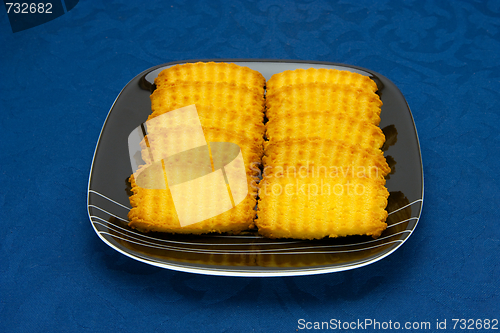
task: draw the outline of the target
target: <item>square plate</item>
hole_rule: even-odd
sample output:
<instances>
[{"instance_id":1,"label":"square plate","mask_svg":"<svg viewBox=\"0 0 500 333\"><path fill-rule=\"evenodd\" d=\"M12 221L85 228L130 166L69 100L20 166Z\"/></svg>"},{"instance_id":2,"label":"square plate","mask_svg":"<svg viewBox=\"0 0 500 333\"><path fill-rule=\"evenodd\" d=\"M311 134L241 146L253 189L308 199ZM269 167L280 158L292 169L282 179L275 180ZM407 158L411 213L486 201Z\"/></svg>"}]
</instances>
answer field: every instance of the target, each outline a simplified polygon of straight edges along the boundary
<instances>
[{"instance_id":1,"label":"square plate","mask_svg":"<svg viewBox=\"0 0 500 333\"><path fill-rule=\"evenodd\" d=\"M412 115L405 99L397 87L385 77L375 72L358 67L332 63L276 60L245 60L217 59L180 61L156 66L139 74L126 85L116 99L108 114L100 134L94 155L89 178L87 200L89 219L98 236L112 248L136 260L156 266L181 271L213 275L236 276L289 276L308 275L348 270L364 266L382 259L396 250L406 241L416 227L422 210L424 186L421 156L418 138ZM309 241L285 239L266 239L253 232L246 232L239 235L186 235L155 233L143 234L128 227L129 198L130 188L127 180L132 173L128 148L128 134L145 121L151 112L150 96L155 78L160 71L173 65L199 61L231 62L261 72L267 80L275 73L302 68L331 68L356 72L370 77L377 83L382 103L380 126L386 136L386 143L382 149L392 170L388 176L386 186L390 193L387 209L389 215L387 221L388 227L377 240L362 236Z\"/></svg>"}]
</instances>

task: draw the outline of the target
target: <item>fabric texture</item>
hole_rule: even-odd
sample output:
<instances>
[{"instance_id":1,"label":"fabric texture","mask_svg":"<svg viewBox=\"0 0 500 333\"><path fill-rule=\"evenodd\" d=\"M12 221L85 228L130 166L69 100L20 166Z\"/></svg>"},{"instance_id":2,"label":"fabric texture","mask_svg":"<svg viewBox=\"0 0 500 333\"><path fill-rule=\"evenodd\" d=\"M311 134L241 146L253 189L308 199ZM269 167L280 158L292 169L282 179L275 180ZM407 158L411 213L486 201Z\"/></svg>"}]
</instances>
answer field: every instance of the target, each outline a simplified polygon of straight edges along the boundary
<instances>
[{"instance_id":1,"label":"fabric texture","mask_svg":"<svg viewBox=\"0 0 500 333\"><path fill-rule=\"evenodd\" d=\"M500 121L500 1L333 1L311 0L289 1L174 1L134 2L81 1L69 12L45 24L13 33L5 10L0 13L0 111L1 162L0 297L0 332L206 332L277 332L308 331L305 322L354 322L369 319L381 322L430 322L433 328L445 319L450 331L456 319L500 320L500 230L498 226ZM172 61L218 58L293 59L336 62L368 68L388 77L400 88L412 111L420 139L425 179L425 196L422 216L414 233L402 247L383 260L355 270L314 276L278 278L236 278L198 275L157 268L130 259L104 244L94 233L86 211L86 191L93 153L103 122L117 95L130 79L147 68Z\"/></svg>"}]
</instances>

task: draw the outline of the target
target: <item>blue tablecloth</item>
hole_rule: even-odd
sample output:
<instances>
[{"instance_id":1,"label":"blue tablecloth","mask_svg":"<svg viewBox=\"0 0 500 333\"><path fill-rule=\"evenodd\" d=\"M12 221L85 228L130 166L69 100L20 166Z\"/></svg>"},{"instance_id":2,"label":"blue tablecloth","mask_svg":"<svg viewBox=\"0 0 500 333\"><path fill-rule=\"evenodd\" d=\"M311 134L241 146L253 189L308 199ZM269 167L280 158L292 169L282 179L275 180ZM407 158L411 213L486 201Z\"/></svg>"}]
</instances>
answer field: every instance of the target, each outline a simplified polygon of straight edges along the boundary
<instances>
[{"instance_id":1,"label":"blue tablecloth","mask_svg":"<svg viewBox=\"0 0 500 333\"><path fill-rule=\"evenodd\" d=\"M314 322L329 322L323 331L348 328L357 330L403 328L425 328L427 323L461 331L465 320L486 330L500 329L500 233L498 211L500 200L499 154L500 92L500 3L496 1L335 1L310 0L294 1L237 1L181 2L82 1L62 16L41 25L13 33L5 10L0 12L0 100L1 148L0 332L154 332L274 332L315 331ZM95 235L86 212L86 190L93 153L104 120L118 93L130 79L147 68L171 61L209 58L254 58L329 61L365 67L387 76L402 90L413 113L420 140L425 176L425 199L422 217L413 235L399 250L379 262L355 270L312 276L277 278L231 278L182 273L138 263L107 246Z\"/></svg>"}]
</instances>

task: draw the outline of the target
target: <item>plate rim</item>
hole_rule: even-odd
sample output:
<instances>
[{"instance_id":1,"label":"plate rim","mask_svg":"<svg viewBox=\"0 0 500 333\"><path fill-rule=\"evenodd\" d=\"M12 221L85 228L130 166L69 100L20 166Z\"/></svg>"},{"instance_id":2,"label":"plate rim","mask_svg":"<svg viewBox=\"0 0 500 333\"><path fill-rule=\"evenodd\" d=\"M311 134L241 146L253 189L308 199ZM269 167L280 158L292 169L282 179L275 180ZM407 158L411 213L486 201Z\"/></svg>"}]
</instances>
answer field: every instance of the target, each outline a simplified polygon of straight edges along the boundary
<instances>
[{"instance_id":1,"label":"plate rim","mask_svg":"<svg viewBox=\"0 0 500 333\"><path fill-rule=\"evenodd\" d=\"M209 58L207 59L192 59L173 61L158 65L153 66L143 71L135 76L125 84L113 102L107 114L102 126L96 143L89 173L87 188L87 215L95 232L102 241L115 250L134 260L158 267L172 270L182 272L216 276L251 277L274 277L315 275L345 271L360 268L382 260L400 248L411 236L415 230L420 220L422 214L424 201L425 187L424 171L419 137L412 111L406 99L398 87L387 77L372 70L359 66L333 62L324 61L284 59L276 59L268 58L264 59L246 58ZM393 84L401 95L407 107L415 135L420 165L422 185L421 192L421 198L413 201L409 205L420 202L414 226L406 237L396 244L393 244L391 249L381 255L354 263L339 266L325 267L299 268L283 270L278 267L273 269L257 271L259 270L230 269L213 267L208 268L171 263L165 263L143 258L123 250L117 247L99 232L91 217L90 206L91 181L97 152L105 126L116 103L126 88L137 78L145 79L146 75L153 71L163 67L196 62L227 62L284 63L307 64L333 66L352 68L383 77Z\"/></svg>"}]
</instances>

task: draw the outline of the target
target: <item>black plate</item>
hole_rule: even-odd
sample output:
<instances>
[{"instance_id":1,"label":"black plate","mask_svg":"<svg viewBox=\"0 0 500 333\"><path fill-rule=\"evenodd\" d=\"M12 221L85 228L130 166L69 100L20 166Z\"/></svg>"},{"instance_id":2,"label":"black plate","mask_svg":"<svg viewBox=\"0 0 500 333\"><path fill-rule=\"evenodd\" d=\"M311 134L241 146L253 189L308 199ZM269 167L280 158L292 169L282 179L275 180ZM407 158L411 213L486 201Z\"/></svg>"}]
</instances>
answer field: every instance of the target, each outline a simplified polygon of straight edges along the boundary
<instances>
[{"instance_id":1,"label":"black plate","mask_svg":"<svg viewBox=\"0 0 500 333\"><path fill-rule=\"evenodd\" d=\"M112 248L132 258L152 265L181 271L215 275L238 276L282 276L307 275L347 270L363 266L382 259L400 247L412 233L418 223L423 203L423 171L418 138L412 115L404 97L396 86L384 76L366 69L334 63L270 60L240 60L220 59L216 60L194 60L163 64L144 71L131 80L119 94L107 116L96 147L89 178L87 206L90 220L98 236ZM386 135L385 156L392 169L386 184L390 193L388 207L389 216L387 220L388 227L377 240L360 236L312 241L265 239L251 232L237 236L221 235L183 235L152 233L142 234L128 227L127 215L130 209L127 178L132 174L128 148L128 134L145 121L151 112L150 97L153 80L161 69L177 64L198 61L231 62L257 70L268 79L275 73L300 68L332 68L357 72L369 76L377 83L383 104L380 125Z\"/></svg>"}]
</instances>

